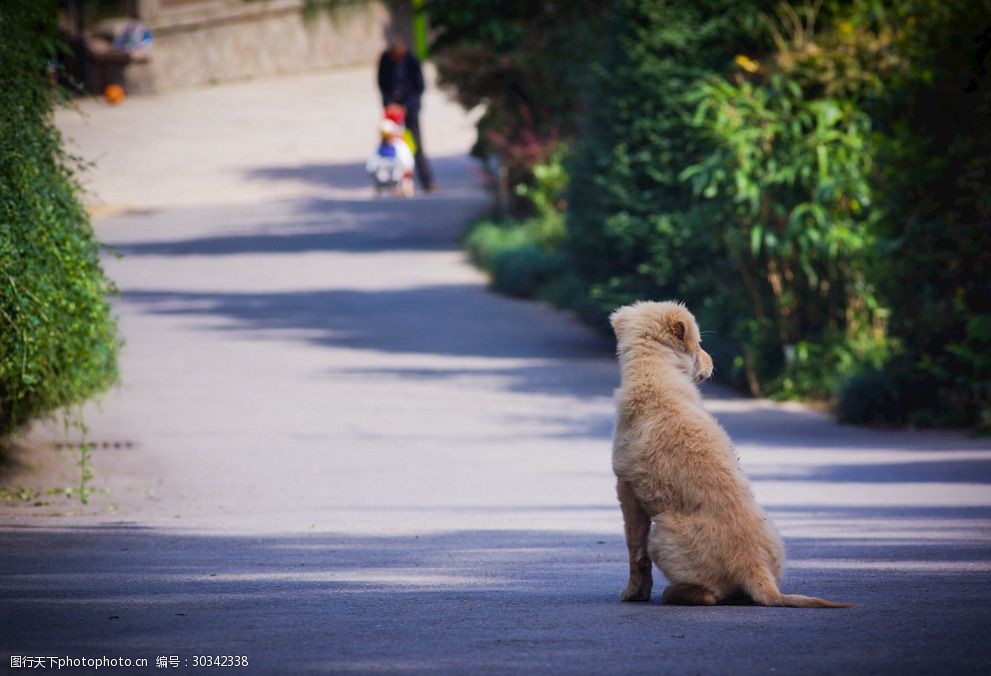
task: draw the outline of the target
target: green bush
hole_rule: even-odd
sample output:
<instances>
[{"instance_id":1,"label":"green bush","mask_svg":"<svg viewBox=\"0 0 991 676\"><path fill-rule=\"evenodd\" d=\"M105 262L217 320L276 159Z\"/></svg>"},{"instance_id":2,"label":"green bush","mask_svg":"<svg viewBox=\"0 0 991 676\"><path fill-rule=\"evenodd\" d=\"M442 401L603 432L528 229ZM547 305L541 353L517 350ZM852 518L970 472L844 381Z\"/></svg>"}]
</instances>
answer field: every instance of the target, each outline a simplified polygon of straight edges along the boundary
<instances>
[{"instance_id":1,"label":"green bush","mask_svg":"<svg viewBox=\"0 0 991 676\"><path fill-rule=\"evenodd\" d=\"M565 248L600 315L636 298L679 298L693 307L703 327L735 345L716 366L758 395L831 397L850 377L883 369L885 379L900 390L905 421L917 424L987 425L991 420L991 196L991 89L986 76L990 51L978 33L991 23L991 2L943 3L936 0L827 2L822 5L761 2L624 0L615 4L613 29L592 89L586 124L573 163ZM873 375L846 388L842 407L849 412ZM879 409L865 396L865 411Z\"/></svg>"},{"instance_id":2,"label":"green bush","mask_svg":"<svg viewBox=\"0 0 991 676\"><path fill-rule=\"evenodd\" d=\"M587 68L597 53L600 26L609 6L608 0L544 0L536 3L530 0L427 0L425 6L430 16L432 35L431 52L442 86L448 88L466 108L485 107L478 123L478 140L473 152L483 158L496 157L507 170L509 186L532 183L532 166L547 163L562 141L573 137L580 114ZM517 191L510 195L514 214L529 214L526 196Z\"/></svg>"},{"instance_id":3,"label":"green bush","mask_svg":"<svg viewBox=\"0 0 991 676\"><path fill-rule=\"evenodd\" d=\"M546 285L559 276L563 268L561 257L532 244L516 248L511 255L504 255L497 258L491 268L494 286L508 295L520 297L531 297L539 294Z\"/></svg>"},{"instance_id":4,"label":"green bush","mask_svg":"<svg viewBox=\"0 0 991 676\"><path fill-rule=\"evenodd\" d=\"M559 279L567 268L563 254L548 247L548 231L553 230L555 223L549 224L538 217L522 222L501 223L485 219L475 224L466 240L466 247L476 262L490 273L494 288L508 295L519 297L529 297L542 296L545 287Z\"/></svg>"},{"instance_id":5,"label":"green bush","mask_svg":"<svg viewBox=\"0 0 991 676\"><path fill-rule=\"evenodd\" d=\"M876 201L884 216L877 226L881 254L874 275L891 313L889 333L897 339L901 348L883 369L902 392L907 422L918 425L965 425L991 430L991 80L987 77L991 66L991 0L949 3L932 0L909 0L891 5L887 19L892 26L892 48L901 63L871 107L878 134Z\"/></svg>"},{"instance_id":6,"label":"green bush","mask_svg":"<svg viewBox=\"0 0 991 676\"><path fill-rule=\"evenodd\" d=\"M876 370L859 374L846 381L841 388L836 409L838 419L840 423L863 424L873 423L892 424L900 424L904 422L904 406L895 383L883 372Z\"/></svg>"},{"instance_id":7,"label":"green bush","mask_svg":"<svg viewBox=\"0 0 991 676\"><path fill-rule=\"evenodd\" d=\"M774 318L754 314L743 279L737 273L744 262L733 258L742 248L733 238L740 238L723 202L698 197L683 172L716 152L716 143L693 124L687 101L700 82L734 71L733 60L738 53L755 53L760 3L725 0L623 0L614 4L611 29L601 42L606 46L593 76L585 121L569 168L572 178L568 198L566 247L585 286L586 308L583 315L598 326L615 306L644 298L683 300L689 304L706 333L706 342L714 337L725 346L716 356L716 373L741 385L748 373L752 390L760 391L762 380L757 371L778 372L784 361L782 349L777 349Z\"/></svg>"},{"instance_id":8,"label":"green bush","mask_svg":"<svg viewBox=\"0 0 991 676\"><path fill-rule=\"evenodd\" d=\"M106 298L114 289L100 268L97 245L86 214L78 200L79 188L74 175L78 163L64 153L60 136L51 119L57 92L47 75L57 53L55 1L9 0L0 4L0 156L0 436L15 432L33 419L79 403L111 386L117 379L116 358L120 342Z\"/></svg>"},{"instance_id":9,"label":"green bush","mask_svg":"<svg viewBox=\"0 0 991 676\"><path fill-rule=\"evenodd\" d=\"M547 162L530 167L532 182L516 184L515 192L527 200L536 214L529 218L504 222L483 219L474 225L466 239L466 247L476 262L491 274L493 287L502 292L517 297L541 297L560 304L566 304L576 287L568 272L570 264L562 248L565 232L563 209L564 193L567 187L567 175L561 163L563 154L559 146L550 153Z\"/></svg>"},{"instance_id":10,"label":"green bush","mask_svg":"<svg viewBox=\"0 0 991 676\"><path fill-rule=\"evenodd\" d=\"M877 240L872 231L880 212L872 208L872 122L863 108L871 87L860 78L860 69L838 74L833 67L847 41L827 31L812 43L811 27L823 18L808 7L802 14L783 4L776 20L763 19L775 39L774 51L759 63L741 54L734 59L738 72L699 79L685 93L688 129L710 145L710 152L678 176L691 184L696 199L712 200L720 214L709 227L719 234L735 265L730 271L745 291L756 324L773 327L773 334L763 337L785 358L768 364L758 359L742 359L755 393L770 392L783 396L831 396L841 381L868 365L875 368L887 357L886 315L867 273ZM737 330L736 337L746 343L746 334Z\"/></svg>"},{"instance_id":11,"label":"green bush","mask_svg":"<svg viewBox=\"0 0 991 676\"><path fill-rule=\"evenodd\" d=\"M565 95L543 97L567 108L544 103L538 128L578 129L562 163L548 151L528 158L530 172L517 189L537 213L533 219L481 226L470 241L476 252L497 251L486 264L506 291L549 298L602 328L615 306L644 298L684 300L698 316L721 377L756 394L785 397L837 398L841 418L848 421L991 427L991 99L990 0L956 3L933 0L833 0L804 4L768 0L616 0L595 20L594 50L573 57L557 48L540 53L542 74L567 70ZM526 42L558 4L529 8L543 19L484 23L507 49ZM471 82L476 101L514 79L497 74ZM556 34L588 32L589 22L560 11ZM564 198L545 199L545 185L568 183ZM520 89L533 101L545 87ZM514 125L526 129L527 115L516 115Z\"/></svg>"}]
</instances>

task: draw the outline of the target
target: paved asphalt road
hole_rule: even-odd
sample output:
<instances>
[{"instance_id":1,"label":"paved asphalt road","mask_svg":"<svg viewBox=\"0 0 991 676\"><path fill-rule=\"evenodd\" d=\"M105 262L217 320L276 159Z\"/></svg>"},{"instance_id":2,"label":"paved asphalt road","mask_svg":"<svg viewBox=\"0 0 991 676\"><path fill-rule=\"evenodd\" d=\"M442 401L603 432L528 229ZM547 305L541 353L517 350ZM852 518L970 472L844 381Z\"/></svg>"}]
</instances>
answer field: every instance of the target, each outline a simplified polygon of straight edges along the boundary
<instances>
[{"instance_id":1,"label":"paved asphalt road","mask_svg":"<svg viewBox=\"0 0 991 676\"><path fill-rule=\"evenodd\" d=\"M988 673L991 668L991 442L957 433L848 429L809 409L738 398L710 387L708 403L734 437L758 498L779 525L790 549L784 590L855 602L853 610L770 609L738 606L694 609L618 602L626 577L621 521L609 469L610 397L617 378L610 342L549 307L493 296L458 248L460 229L488 203L478 172L464 153L472 141L471 120L434 90L425 102L426 144L436 163L441 192L410 201L372 199L361 164L373 144L376 110L370 72L356 70L185 92L59 114L59 125L96 166L89 177L99 236L124 256L105 262L123 292L116 304L124 336L123 385L88 411L99 490L88 507L41 490L73 481L72 453L53 449L61 433L41 425L7 461L6 485L38 488L40 506L6 499L0 512L0 652L7 655L148 658L149 668L100 669L98 673L153 673L157 656L248 656L250 673L381 671L488 673Z\"/></svg>"}]
</instances>

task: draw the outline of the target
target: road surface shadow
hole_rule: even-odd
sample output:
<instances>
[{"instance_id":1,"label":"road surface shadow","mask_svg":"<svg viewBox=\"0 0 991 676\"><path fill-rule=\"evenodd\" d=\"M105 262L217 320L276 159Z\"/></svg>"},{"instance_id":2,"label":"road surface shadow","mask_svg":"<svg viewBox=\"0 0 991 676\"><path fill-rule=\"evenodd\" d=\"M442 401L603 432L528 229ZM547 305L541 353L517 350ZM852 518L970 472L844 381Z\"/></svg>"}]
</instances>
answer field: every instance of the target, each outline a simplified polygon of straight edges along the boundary
<instances>
[{"instance_id":1,"label":"road surface shadow","mask_svg":"<svg viewBox=\"0 0 991 676\"><path fill-rule=\"evenodd\" d=\"M474 386L527 394L543 394L586 399L593 398L611 398L613 391L618 384L618 374L610 354L605 351L606 345L604 340L601 359L596 360L594 351L579 370L570 365L567 358L544 356L535 358L538 363L515 366L484 368L403 368L353 368L339 369L334 372L367 379L380 378L390 380L397 378L404 381L425 382L469 380ZM612 417L591 419L581 436L611 436Z\"/></svg>"},{"instance_id":2,"label":"road surface shadow","mask_svg":"<svg viewBox=\"0 0 991 676\"><path fill-rule=\"evenodd\" d=\"M322 251L360 253L391 251L459 251L459 240L465 227L488 208L491 198L478 186L478 163L466 156L439 157L434 162L441 190L433 194L420 193L412 200L387 195L376 199L362 164L314 164L252 168L246 172L253 179L271 182L298 182L328 186L328 195L254 203L180 209L138 214L124 214L104 219L104 224L119 235L106 238L108 246L123 256L225 256L251 254L290 254ZM203 232L195 236L149 240L141 235L147 231L175 232L177 223L180 231Z\"/></svg>"},{"instance_id":3,"label":"road surface shadow","mask_svg":"<svg viewBox=\"0 0 991 676\"><path fill-rule=\"evenodd\" d=\"M843 448L848 449L894 449L906 451L959 450L967 449L991 451L991 438L969 435L965 432L939 429L923 430L903 428L874 428L838 424L832 416L796 406L780 407L770 402L742 399L728 406L714 397L710 407L737 444L749 444L772 447L779 446L815 449Z\"/></svg>"},{"instance_id":4,"label":"road surface shadow","mask_svg":"<svg viewBox=\"0 0 991 676\"><path fill-rule=\"evenodd\" d=\"M499 359L525 359L528 363L469 368L344 368L334 374L423 381L473 378L486 387L524 393L545 394L586 400L609 398L618 382L612 340L538 304L493 295L478 285L453 284L382 290L341 289L268 293L219 293L168 291L125 291L124 300L141 306L147 313L204 318L204 330L241 332L251 336L289 338L327 347L398 354L422 354ZM889 450L907 454L889 463L843 464L813 469L809 479L854 482L946 481L987 482L991 476L991 452L978 457L911 460L911 453L939 451L990 451L991 440L948 431L869 429L839 425L833 419L818 412L737 397L719 385L705 385L704 396L736 445L799 451L806 449ZM563 415L559 422L570 429L560 435L598 439L608 444L614 419L611 411L606 414L585 416L579 420ZM778 478L773 470L760 478Z\"/></svg>"},{"instance_id":5,"label":"road surface shadow","mask_svg":"<svg viewBox=\"0 0 991 676\"><path fill-rule=\"evenodd\" d=\"M155 314L197 316L228 319L227 331L268 332L297 336L309 342L332 347L395 353L432 354L465 357L519 358L567 360L602 356L609 347L607 339L535 304L494 296L478 285L454 284L383 290L354 290L346 289L269 293L221 293L126 291L123 298ZM527 323L527 331L518 330L521 321Z\"/></svg>"},{"instance_id":6,"label":"road surface shadow","mask_svg":"<svg viewBox=\"0 0 991 676\"><path fill-rule=\"evenodd\" d=\"M433 197L404 201L384 198L380 200L360 199L309 200L293 203L291 216L273 216L271 221L230 227L231 232L180 239L129 241L109 241L108 246L123 256L225 256L249 254L293 254L324 251L363 253L391 251L450 251L460 249L459 237L466 224L481 208L480 204L466 205L461 198ZM439 224L432 222L430 216L439 210L459 212L463 217ZM149 214L142 217L147 228L154 219L176 216L172 214ZM198 211L192 218L209 218L210 211ZM255 212L265 214L266 207Z\"/></svg>"},{"instance_id":7,"label":"road surface shadow","mask_svg":"<svg viewBox=\"0 0 991 676\"><path fill-rule=\"evenodd\" d=\"M347 189L371 189L372 183L363 161L353 163L309 163L249 168L243 172L247 179L265 182L298 182L320 187ZM437 184L447 191L478 183L482 174L482 169L479 163L466 155L433 157L429 161ZM369 147L369 156L375 148Z\"/></svg>"},{"instance_id":8,"label":"road surface shadow","mask_svg":"<svg viewBox=\"0 0 991 676\"><path fill-rule=\"evenodd\" d=\"M937 458L922 462L906 461L878 463L837 464L807 468L798 477L794 474L780 474L765 471L749 473L752 479L768 481L800 479L806 481L845 483L950 483L991 484L991 453L984 456L960 460Z\"/></svg>"},{"instance_id":9,"label":"road surface shadow","mask_svg":"<svg viewBox=\"0 0 991 676\"><path fill-rule=\"evenodd\" d=\"M0 620L5 628L0 644L9 654L144 656L222 654L247 655L258 672L279 672L405 669L420 671L522 671L653 672L661 659L667 671L760 673L815 673L828 663L832 672L959 673L987 669L986 628L991 620L991 589L986 585L991 556L986 546L991 508L954 516L957 533L930 540L891 539L899 517L858 508L843 515L844 538L793 538L788 541L792 563L783 585L786 589L855 602L856 609L833 611L743 607L689 608L658 606L617 602L626 574L625 549L619 535L546 531L470 531L362 537L330 533L232 537L127 527L53 529L8 527L0 531Z\"/></svg>"}]
</instances>

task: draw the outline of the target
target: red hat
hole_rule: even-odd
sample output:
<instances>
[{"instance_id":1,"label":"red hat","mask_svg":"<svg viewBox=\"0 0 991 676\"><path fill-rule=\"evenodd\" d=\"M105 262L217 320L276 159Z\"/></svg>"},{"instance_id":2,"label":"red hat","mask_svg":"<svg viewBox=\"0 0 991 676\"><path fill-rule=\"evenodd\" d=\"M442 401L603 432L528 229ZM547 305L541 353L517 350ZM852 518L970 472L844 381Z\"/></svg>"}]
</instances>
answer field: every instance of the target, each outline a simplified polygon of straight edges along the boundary
<instances>
[{"instance_id":1,"label":"red hat","mask_svg":"<svg viewBox=\"0 0 991 676\"><path fill-rule=\"evenodd\" d=\"M403 106L396 104L390 104L384 108L384 118L393 122L398 125L404 125L405 121L405 109Z\"/></svg>"}]
</instances>

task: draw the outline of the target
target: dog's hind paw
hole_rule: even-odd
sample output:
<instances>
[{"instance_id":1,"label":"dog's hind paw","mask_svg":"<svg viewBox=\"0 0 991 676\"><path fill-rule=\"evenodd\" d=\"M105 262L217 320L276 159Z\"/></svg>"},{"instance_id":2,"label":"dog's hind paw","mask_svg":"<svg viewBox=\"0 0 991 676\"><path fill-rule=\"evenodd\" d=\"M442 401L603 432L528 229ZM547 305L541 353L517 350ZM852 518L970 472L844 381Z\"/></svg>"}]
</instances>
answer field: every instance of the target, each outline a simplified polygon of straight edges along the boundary
<instances>
[{"instance_id":1,"label":"dog's hind paw","mask_svg":"<svg viewBox=\"0 0 991 676\"><path fill-rule=\"evenodd\" d=\"M714 593L710 590L700 585L683 583L669 585L662 593L662 602L667 604L676 605L716 605L717 599Z\"/></svg>"}]
</instances>

